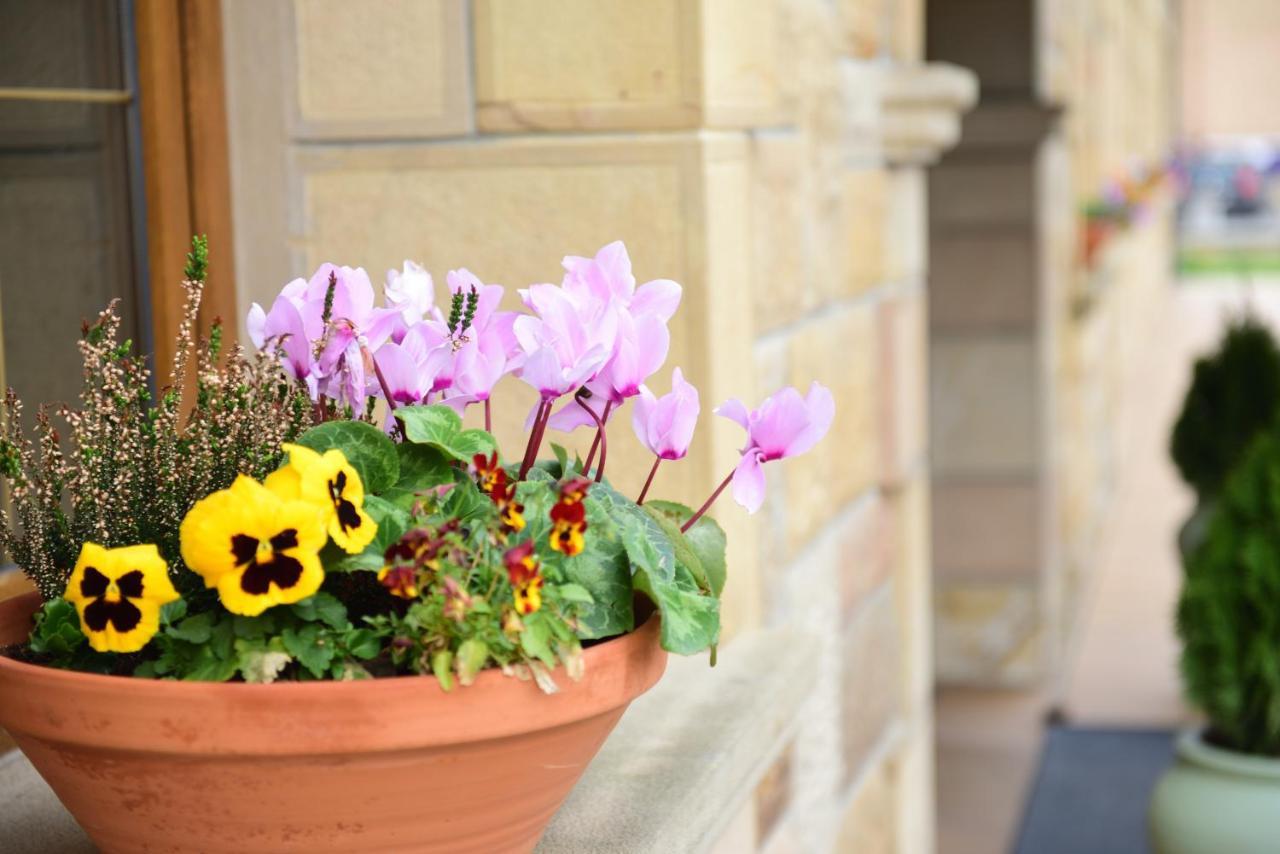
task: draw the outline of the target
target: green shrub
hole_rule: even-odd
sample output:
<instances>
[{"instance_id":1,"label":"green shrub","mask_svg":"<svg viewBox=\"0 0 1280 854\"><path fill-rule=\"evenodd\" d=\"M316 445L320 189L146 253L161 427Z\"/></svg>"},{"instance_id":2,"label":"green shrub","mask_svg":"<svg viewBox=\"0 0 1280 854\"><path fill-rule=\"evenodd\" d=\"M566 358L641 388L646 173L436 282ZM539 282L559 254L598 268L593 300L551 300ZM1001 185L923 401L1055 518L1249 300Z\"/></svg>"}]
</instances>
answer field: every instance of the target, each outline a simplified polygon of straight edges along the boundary
<instances>
[{"instance_id":1,"label":"green shrub","mask_svg":"<svg viewBox=\"0 0 1280 854\"><path fill-rule=\"evenodd\" d=\"M1262 429L1272 424L1280 407L1280 349L1269 330L1255 319L1247 316L1231 323L1217 352L1196 361L1192 382L1173 431L1171 449L1173 459L1185 481L1194 488L1202 501L1215 495L1253 437Z\"/></svg>"},{"instance_id":2,"label":"green shrub","mask_svg":"<svg viewBox=\"0 0 1280 854\"><path fill-rule=\"evenodd\" d=\"M1212 737L1239 751L1280 757L1280 430L1269 430L1252 441L1238 467L1229 475L1209 519L1205 537L1185 559L1185 579L1177 614L1177 629L1183 644L1181 667L1187 696L1209 716Z\"/></svg>"}]
</instances>

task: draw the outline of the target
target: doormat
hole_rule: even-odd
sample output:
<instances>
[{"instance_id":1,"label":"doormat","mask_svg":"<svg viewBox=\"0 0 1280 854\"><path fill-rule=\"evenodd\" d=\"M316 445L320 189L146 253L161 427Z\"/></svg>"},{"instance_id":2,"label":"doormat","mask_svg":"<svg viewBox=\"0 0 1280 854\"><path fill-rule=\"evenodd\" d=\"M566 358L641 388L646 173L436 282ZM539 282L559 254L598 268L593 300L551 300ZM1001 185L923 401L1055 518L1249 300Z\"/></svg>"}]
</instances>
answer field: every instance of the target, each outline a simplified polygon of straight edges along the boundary
<instances>
[{"instance_id":1,"label":"doormat","mask_svg":"<svg viewBox=\"0 0 1280 854\"><path fill-rule=\"evenodd\" d=\"M1142 854L1149 851L1146 817L1150 795L1161 774L1174 762L1174 732L1162 730L1081 728L1067 726L1050 728L1046 734L1034 787L1028 800L1015 849L1016 854Z\"/></svg>"}]
</instances>

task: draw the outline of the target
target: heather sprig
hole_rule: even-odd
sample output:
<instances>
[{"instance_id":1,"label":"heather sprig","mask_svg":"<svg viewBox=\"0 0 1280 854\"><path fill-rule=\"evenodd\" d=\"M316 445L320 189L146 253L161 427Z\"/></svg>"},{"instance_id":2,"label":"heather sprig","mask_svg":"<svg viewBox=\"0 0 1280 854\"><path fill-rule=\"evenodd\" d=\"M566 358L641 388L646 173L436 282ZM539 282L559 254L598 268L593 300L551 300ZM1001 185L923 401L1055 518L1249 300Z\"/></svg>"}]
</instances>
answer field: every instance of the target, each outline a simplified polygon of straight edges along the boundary
<instances>
[{"instance_id":1,"label":"heather sprig","mask_svg":"<svg viewBox=\"0 0 1280 854\"><path fill-rule=\"evenodd\" d=\"M46 599L60 595L82 546L88 540L107 547L155 542L180 589L190 589L197 577L184 570L179 551L178 526L195 501L230 484L239 472L262 478L279 464L281 443L297 437L310 423L310 405L305 394L287 382L273 353L246 354L237 347L220 366L221 329L216 323L210 341L196 341L195 329L207 264L207 243L197 237L188 259L184 315L177 334L171 384L153 401L150 369L132 350L132 341L119 341L120 319L115 302L84 328L80 346L84 380L78 405L39 410L32 439L21 432L21 404L11 389L5 398L3 436L0 440L0 475L8 484L12 508L1 516L0 546L28 573ZM195 374L197 393L190 411L184 413L182 389L190 372ZM65 435L55 424L54 414L65 426Z\"/></svg>"}]
</instances>

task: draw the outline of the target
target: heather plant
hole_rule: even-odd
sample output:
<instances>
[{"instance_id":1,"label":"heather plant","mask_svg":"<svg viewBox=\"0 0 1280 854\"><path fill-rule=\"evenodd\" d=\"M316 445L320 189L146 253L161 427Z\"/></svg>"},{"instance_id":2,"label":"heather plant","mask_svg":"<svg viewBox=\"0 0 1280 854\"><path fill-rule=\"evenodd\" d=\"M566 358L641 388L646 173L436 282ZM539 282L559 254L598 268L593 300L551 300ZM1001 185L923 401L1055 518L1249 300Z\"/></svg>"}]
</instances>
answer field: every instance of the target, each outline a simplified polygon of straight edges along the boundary
<instances>
[{"instance_id":1,"label":"heather plant","mask_svg":"<svg viewBox=\"0 0 1280 854\"><path fill-rule=\"evenodd\" d=\"M1209 519L1204 539L1184 558L1185 577L1177 614L1177 629L1183 645L1181 667L1186 694L1210 718L1209 738L1235 751L1280 757L1280 541L1275 534L1280 522L1280 433L1271 428L1253 440L1239 463L1227 477Z\"/></svg>"},{"instance_id":2,"label":"heather plant","mask_svg":"<svg viewBox=\"0 0 1280 854\"><path fill-rule=\"evenodd\" d=\"M182 284L186 297L169 385L153 400L151 371L129 341L119 341L120 318L114 303L84 327L78 344L83 361L83 386L77 406L39 407L34 441L22 434L22 405L11 389L6 394L0 452L0 473L8 486L12 519L0 515L0 542L8 556L26 571L46 598L60 596L83 545L90 541L106 546L153 543L172 569L171 577L181 590L192 590L195 579L183 571L178 540L178 523L199 498L231 484L237 474L264 476L278 465L280 443L293 440L310 424L311 410L306 396L288 384L274 357L268 353L247 354L237 347L221 361L221 320L215 320L208 340L196 341L195 331L208 262L206 242L195 239ZM183 408L183 392L189 374L194 374L195 400L189 412Z\"/></svg>"},{"instance_id":3,"label":"heather plant","mask_svg":"<svg viewBox=\"0 0 1280 854\"><path fill-rule=\"evenodd\" d=\"M432 675L446 691L492 667L555 691L554 670L581 677L583 644L632 631L648 613L637 598L659 611L662 647L681 654L715 648L719 638L719 596L726 581L724 533L706 512L726 488L751 513L765 501L766 464L808 451L829 430L835 406L826 388L784 389L753 410L733 399L716 409L747 434L737 465L697 510L647 498L660 469L685 457L700 413L699 395L676 367L670 394L658 396L645 385L668 355L668 322L680 302L681 287L666 279L636 285L624 246L610 243L592 258L566 257L561 285L537 284L519 292L528 313L500 310L504 289L463 270L450 271L447 311L435 307L432 277L413 261L388 275L380 308L365 270L324 263L310 279L289 282L267 311L254 304L245 323L256 354L233 351L220 363L219 329L198 346L192 339L207 253L198 240L187 271L188 300L170 389L153 406L145 368L116 337L118 321L110 310L85 332L86 386L79 411L62 410L72 447L66 456L45 412L33 448L18 432L14 400L1 455L14 497L18 524L4 542L46 596L26 653L49 665L145 677L207 680L352 679L403 674ZM633 430L656 459L636 501L615 490L606 477L609 419L634 397ZM510 374L538 391L523 452L507 461L489 429L494 388ZM547 440L547 431L593 431L585 462ZM180 395L189 369L195 372L195 405L184 417ZM485 429L465 426L470 407L482 409ZM538 458L549 443L555 459Z\"/></svg>"}]
</instances>

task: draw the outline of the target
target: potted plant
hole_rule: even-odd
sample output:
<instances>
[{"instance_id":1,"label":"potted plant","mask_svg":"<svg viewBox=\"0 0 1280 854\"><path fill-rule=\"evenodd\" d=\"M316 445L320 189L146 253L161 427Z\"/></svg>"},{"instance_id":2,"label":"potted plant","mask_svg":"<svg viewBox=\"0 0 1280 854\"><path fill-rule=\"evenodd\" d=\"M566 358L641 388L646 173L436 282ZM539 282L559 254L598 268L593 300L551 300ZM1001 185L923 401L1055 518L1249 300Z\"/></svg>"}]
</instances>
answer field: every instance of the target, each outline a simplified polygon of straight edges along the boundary
<instances>
[{"instance_id":1,"label":"potted plant","mask_svg":"<svg viewBox=\"0 0 1280 854\"><path fill-rule=\"evenodd\" d=\"M0 606L0 721L97 845L108 851L528 851L629 702L660 678L668 654L714 649L719 635L719 594L725 582L724 534L705 512L726 488L752 512L763 502L765 463L805 451L826 434L834 411L830 393L815 383L806 396L787 388L752 411L732 399L717 410L747 431L740 462L698 510L646 498L662 463L684 457L699 413L698 393L675 369L671 393L656 397L644 384L666 359L668 321L680 301L680 286L664 279L636 287L625 248L613 243L591 258L566 257L564 282L521 291L526 313L500 311L501 290L462 270L449 273L449 302L436 309L430 275L412 262L389 274L382 308L363 270L324 264L311 279L291 281L267 311L255 304L246 325L257 352L223 352L217 324L206 342L193 340L208 252L198 239L186 269L187 302L169 386L154 397L146 364L117 339L119 320L111 307L83 330L84 390L77 408L40 409L34 441L22 434L19 402L9 392L0 463L13 502L2 544L40 591ZM633 501L605 479L609 418L633 397L632 425L656 458L643 492ZM511 373L539 391L523 453L508 459L489 431L494 384ZM594 429L596 441L586 460L539 457L548 429ZM468 408L487 429L464 427Z\"/></svg>"},{"instance_id":2,"label":"potted plant","mask_svg":"<svg viewBox=\"0 0 1280 854\"><path fill-rule=\"evenodd\" d=\"M1184 733L1177 742L1177 762L1158 784L1150 807L1153 844L1161 854L1196 854L1214 852L1271 852L1280 838L1280 536L1280 436L1273 427L1255 438L1220 490L1202 539L1184 558L1185 578L1177 613L1177 629L1183 645L1181 668L1187 696L1207 714L1208 725L1204 730Z\"/></svg>"}]
</instances>

